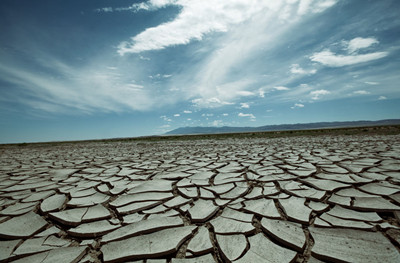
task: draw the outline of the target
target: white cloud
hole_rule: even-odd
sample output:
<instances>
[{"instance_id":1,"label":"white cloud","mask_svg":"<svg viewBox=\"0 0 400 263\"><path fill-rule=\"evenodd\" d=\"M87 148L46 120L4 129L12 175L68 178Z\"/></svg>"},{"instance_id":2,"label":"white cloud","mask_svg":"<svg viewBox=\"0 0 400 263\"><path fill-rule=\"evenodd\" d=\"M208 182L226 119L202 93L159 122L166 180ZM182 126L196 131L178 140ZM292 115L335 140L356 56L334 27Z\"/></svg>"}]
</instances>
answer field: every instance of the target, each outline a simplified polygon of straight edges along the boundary
<instances>
[{"instance_id":1,"label":"white cloud","mask_svg":"<svg viewBox=\"0 0 400 263\"><path fill-rule=\"evenodd\" d=\"M192 102L195 106L202 108L213 108L235 104L232 102L238 98L243 97L253 96L255 94L253 92L249 92L243 89L248 85L253 82L252 80L242 79L237 81L229 82L213 87L205 84L203 85L196 86L196 88L188 89L191 94L196 96L200 95L200 98L193 99Z\"/></svg>"},{"instance_id":2,"label":"white cloud","mask_svg":"<svg viewBox=\"0 0 400 263\"><path fill-rule=\"evenodd\" d=\"M297 103L295 104L293 104L295 105L290 108L292 109L301 108L305 107L303 104Z\"/></svg>"},{"instance_id":3,"label":"white cloud","mask_svg":"<svg viewBox=\"0 0 400 263\"><path fill-rule=\"evenodd\" d=\"M136 53L130 60L113 56L105 52L86 60L78 66L65 63L54 56L49 59L41 54L51 55L45 47L43 50L25 49L44 61L36 65L44 70L39 73L22 66L24 62L12 64L0 61L0 71L5 80L23 90L25 97L34 98L35 106L48 111L58 111L62 109L69 114L73 108L85 113L100 111L109 112L132 111L145 111L176 103L178 101L191 101L197 107L213 108L238 103L242 97L264 96L264 91L257 92L259 81L250 74L245 78L241 67L253 58L276 47L287 32L300 22L302 17L317 12L321 12L336 1L309 1L306 8L302 7L302 11L298 14L300 1L278 0L274 1L254 0L223 0L219 1L207 0L179 0L161 1L152 0L132 5L126 8L115 8L103 9L102 12L143 11L152 11L172 4L179 13L170 21L145 30L129 39L119 49L119 54ZM142 78L158 71L150 71L146 60L150 60L151 54L136 54L145 50L157 50L178 45L203 40L206 35L215 32L227 32L213 35L212 44L201 48L194 63L180 72L171 72L174 76L162 72L150 77L160 82L170 77L164 90L155 82ZM118 69L105 69L104 65L117 65ZM39 46L35 42L32 46ZM132 79L138 81L133 84ZM167 117L165 121L172 121Z\"/></svg>"},{"instance_id":4,"label":"white cloud","mask_svg":"<svg viewBox=\"0 0 400 263\"><path fill-rule=\"evenodd\" d=\"M387 56L389 52L376 52L367 54L355 55L337 55L333 53L329 50L323 50L325 51L314 53L310 58L313 62L318 62L326 66L333 67L339 67L357 64L371 61L379 59Z\"/></svg>"},{"instance_id":5,"label":"white cloud","mask_svg":"<svg viewBox=\"0 0 400 263\"><path fill-rule=\"evenodd\" d=\"M206 108L214 108L226 105L232 105L233 103L225 101L221 101L221 100L215 97L211 97L213 98L200 98L194 99L191 101L195 107Z\"/></svg>"},{"instance_id":6,"label":"white cloud","mask_svg":"<svg viewBox=\"0 0 400 263\"><path fill-rule=\"evenodd\" d=\"M330 92L326 90L322 89L320 90L318 90L310 92L310 96L311 95L313 100L317 100L320 99L321 96L330 94Z\"/></svg>"},{"instance_id":7,"label":"white cloud","mask_svg":"<svg viewBox=\"0 0 400 263\"><path fill-rule=\"evenodd\" d=\"M315 69L306 70L300 67L299 64L292 64L290 68L291 73L296 74L302 74L300 75L309 74L314 74L318 71Z\"/></svg>"},{"instance_id":8,"label":"white cloud","mask_svg":"<svg viewBox=\"0 0 400 263\"><path fill-rule=\"evenodd\" d=\"M174 117L179 117L181 115L179 114L174 114Z\"/></svg>"},{"instance_id":9,"label":"white cloud","mask_svg":"<svg viewBox=\"0 0 400 263\"><path fill-rule=\"evenodd\" d=\"M354 91L353 93L359 95L366 95L370 94L370 92L363 90L356 90L358 91Z\"/></svg>"},{"instance_id":10,"label":"white cloud","mask_svg":"<svg viewBox=\"0 0 400 263\"><path fill-rule=\"evenodd\" d=\"M156 79L158 80L164 78L169 78L173 76L169 74L166 74L162 75L158 73L159 74L151 75L147 76L151 79Z\"/></svg>"},{"instance_id":11,"label":"white cloud","mask_svg":"<svg viewBox=\"0 0 400 263\"><path fill-rule=\"evenodd\" d=\"M380 100L386 100L388 98L385 96L381 96L377 99Z\"/></svg>"},{"instance_id":12,"label":"white cloud","mask_svg":"<svg viewBox=\"0 0 400 263\"><path fill-rule=\"evenodd\" d=\"M328 49L315 53L309 57L312 61L318 62L326 66L333 67L339 67L363 63L379 59L385 57L390 53L386 52L376 52L364 54L358 54L358 50L369 47L374 44L378 44L380 42L374 38L364 38L358 37L348 41L341 41L345 46L345 50L347 50L347 55L338 55L332 52Z\"/></svg>"},{"instance_id":13,"label":"white cloud","mask_svg":"<svg viewBox=\"0 0 400 263\"><path fill-rule=\"evenodd\" d=\"M173 4L180 7L181 11L175 19L169 22L164 23L155 27L149 28L134 37L129 41L122 42L119 46L118 54L123 55L127 53L138 53L143 51L164 49L169 46L187 44L194 40L201 40L205 34L212 32L226 32L231 25L236 24L248 19L254 14L259 11L257 1L248 2L243 0L227 1L216 1L193 0L189 1L183 0L179 0L173 2L169 1L168 4Z\"/></svg>"},{"instance_id":14,"label":"white cloud","mask_svg":"<svg viewBox=\"0 0 400 263\"><path fill-rule=\"evenodd\" d=\"M348 45L347 49L349 52L350 53L354 53L361 49L369 47L374 44L378 44L379 42L377 39L373 38L365 38L357 37L345 43Z\"/></svg>"},{"instance_id":15,"label":"white cloud","mask_svg":"<svg viewBox=\"0 0 400 263\"><path fill-rule=\"evenodd\" d=\"M241 107L240 105L240 108L250 108L250 105L247 103L240 103Z\"/></svg>"},{"instance_id":16,"label":"white cloud","mask_svg":"<svg viewBox=\"0 0 400 263\"><path fill-rule=\"evenodd\" d=\"M230 114L226 113L221 114L224 116L228 116Z\"/></svg>"},{"instance_id":17,"label":"white cloud","mask_svg":"<svg viewBox=\"0 0 400 263\"><path fill-rule=\"evenodd\" d=\"M366 81L365 84L372 85L379 85L379 82L376 82Z\"/></svg>"},{"instance_id":18,"label":"white cloud","mask_svg":"<svg viewBox=\"0 0 400 263\"><path fill-rule=\"evenodd\" d=\"M186 114L191 114L192 112L193 111L185 110L182 112Z\"/></svg>"},{"instance_id":19,"label":"white cloud","mask_svg":"<svg viewBox=\"0 0 400 263\"><path fill-rule=\"evenodd\" d=\"M282 86L276 86L272 88L270 87L263 87L258 89L258 96L262 98L264 98L267 93L272 90L281 91L285 91L290 90L289 88Z\"/></svg>"},{"instance_id":20,"label":"white cloud","mask_svg":"<svg viewBox=\"0 0 400 263\"><path fill-rule=\"evenodd\" d=\"M206 0L197 0L193 1L187 1L186 5L194 6L201 2L201 6L194 11L192 15L199 16L198 20L186 17L186 12L189 7L183 6L177 17L169 23L158 25L153 33L155 38L162 37L156 34L157 30L176 31L174 25L180 21L185 16L185 25L194 29L190 29L191 33L196 32L198 26L202 27L228 16L234 13L239 17L248 17L235 24L231 21L240 21L236 18L232 19L223 34L217 34L213 42L201 48L196 50L195 56L203 56L200 61L183 71L179 76L175 76L173 85L179 87L186 87L186 95L196 107L215 108L239 102L242 97L256 96L264 97L268 90L272 90L272 86L266 89L257 89L261 86L259 78L261 74L257 74L246 67L248 61L275 48L285 35L292 30L295 25L302 21L303 16L308 16L316 12L322 12L324 8L318 7L321 3L329 3L326 8L335 1L313 1L308 9L300 15L297 12L300 2L281 0L272 1L254 0L222 0L217 2ZM212 14L221 12L225 13L215 18ZM132 45L145 43L131 41ZM169 46L163 40L163 49ZM203 40L206 33L196 40ZM288 16L280 16L284 13L289 14ZM211 41L211 38L205 38L206 41ZM178 0L177 5L182 4ZM149 41L151 45L155 42Z\"/></svg>"},{"instance_id":21,"label":"white cloud","mask_svg":"<svg viewBox=\"0 0 400 263\"><path fill-rule=\"evenodd\" d=\"M280 91L289 90L289 88L282 86L278 86L273 88L273 89Z\"/></svg>"},{"instance_id":22,"label":"white cloud","mask_svg":"<svg viewBox=\"0 0 400 263\"><path fill-rule=\"evenodd\" d=\"M241 117L249 117L251 119L255 119L256 117L252 114L239 113L238 116Z\"/></svg>"},{"instance_id":23,"label":"white cloud","mask_svg":"<svg viewBox=\"0 0 400 263\"><path fill-rule=\"evenodd\" d=\"M292 17L297 9L297 16L302 16L308 13L319 13L334 5L338 1L332 0L308 1L302 0L299 5L294 1L289 1L237 0L220 1L206 0L173 0L169 1L151 1L147 3L138 3L126 8L116 8L115 10L121 11L128 10L134 11L145 10L154 10L169 5L174 5L180 7L181 11L174 20L159 25L148 29L131 38L131 40L122 42L119 46L118 52L121 56L127 53L138 53L144 51L163 49L170 46L187 44L194 40L202 40L205 34L213 32L226 32L234 25L241 23L259 14L267 11L277 13L278 18L284 20Z\"/></svg>"},{"instance_id":24,"label":"white cloud","mask_svg":"<svg viewBox=\"0 0 400 263\"><path fill-rule=\"evenodd\" d=\"M144 86L142 85L132 84L133 83L129 84L126 84L127 87L132 89L135 90L140 90L144 88Z\"/></svg>"}]
</instances>

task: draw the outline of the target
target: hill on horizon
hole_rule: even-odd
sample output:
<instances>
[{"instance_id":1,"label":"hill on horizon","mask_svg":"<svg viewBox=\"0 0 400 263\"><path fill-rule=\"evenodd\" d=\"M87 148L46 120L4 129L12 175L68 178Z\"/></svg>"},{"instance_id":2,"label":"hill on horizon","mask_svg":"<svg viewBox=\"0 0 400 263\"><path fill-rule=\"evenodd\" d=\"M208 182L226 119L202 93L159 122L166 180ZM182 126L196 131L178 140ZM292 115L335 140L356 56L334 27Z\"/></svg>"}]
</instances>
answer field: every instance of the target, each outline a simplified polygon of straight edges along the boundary
<instances>
[{"instance_id":1,"label":"hill on horizon","mask_svg":"<svg viewBox=\"0 0 400 263\"><path fill-rule=\"evenodd\" d=\"M290 124L268 125L256 127L233 127L229 126L215 127L181 127L170 131L164 134L166 135L178 135L201 134L207 134L230 133L255 132L272 131L299 130L315 129L334 128L358 127L369 126L394 125L400 124L400 119L386 119L384 120L370 121L362 120L358 121L326 122L304 123Z\"/></svg>"}]
</instances>

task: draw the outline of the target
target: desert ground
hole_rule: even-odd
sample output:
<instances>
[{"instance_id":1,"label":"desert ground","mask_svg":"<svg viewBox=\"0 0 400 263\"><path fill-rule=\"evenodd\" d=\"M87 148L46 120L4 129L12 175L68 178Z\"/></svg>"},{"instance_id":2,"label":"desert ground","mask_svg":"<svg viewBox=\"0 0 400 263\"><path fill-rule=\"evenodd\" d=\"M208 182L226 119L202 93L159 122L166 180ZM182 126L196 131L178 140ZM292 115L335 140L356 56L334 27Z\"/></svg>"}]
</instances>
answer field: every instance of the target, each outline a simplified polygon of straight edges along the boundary
<instances>
[{"instance_id":1,"label":"desert ground","mask_svg":"<svg viewBox=\"0 0 400 263\"><path fill-rule=\"evenodd\" d=\"M60 263L67 262L323 262L400 262L400 135L365 134L345 135L321 135L268 138L236 137L158 140L125 140L37 144L0 145L0 262Z\"/></svg>"}]
</instances>

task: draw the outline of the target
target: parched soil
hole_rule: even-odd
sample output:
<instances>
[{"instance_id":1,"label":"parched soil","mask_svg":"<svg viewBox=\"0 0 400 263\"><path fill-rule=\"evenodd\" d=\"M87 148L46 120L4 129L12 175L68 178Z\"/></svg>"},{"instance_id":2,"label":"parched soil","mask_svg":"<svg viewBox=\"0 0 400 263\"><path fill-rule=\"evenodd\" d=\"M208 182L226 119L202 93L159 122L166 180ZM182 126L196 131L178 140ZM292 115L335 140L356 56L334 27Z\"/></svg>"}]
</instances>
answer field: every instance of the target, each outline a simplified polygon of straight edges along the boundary
<instances>
[{"instance_id":1,"label":"parched soil","mask_svg":"<svg viewBox=\"0 0 400 263\"><path fill-rule=\"evenodd\" d=\"M188 139L176 137L172 140L126 140L41 144L0 145L0 262L261 262L400 262L400 135L324 135L303 136L269 138L254 136Z\"/></svg>"}]
</instances>

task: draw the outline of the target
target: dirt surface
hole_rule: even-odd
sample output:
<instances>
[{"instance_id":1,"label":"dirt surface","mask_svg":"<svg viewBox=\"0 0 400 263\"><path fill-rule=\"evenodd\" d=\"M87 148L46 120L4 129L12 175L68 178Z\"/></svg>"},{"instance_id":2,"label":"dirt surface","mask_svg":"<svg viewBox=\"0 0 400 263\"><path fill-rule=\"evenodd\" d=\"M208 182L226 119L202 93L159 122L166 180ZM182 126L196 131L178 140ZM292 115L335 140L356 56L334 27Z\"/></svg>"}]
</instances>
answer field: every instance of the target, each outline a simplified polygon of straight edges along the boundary
<instances>
[{"instance_id":1,"label":"dirt surface","mask_svg":"<svg viewBox=\"0 0 400 263\"><path fill-rule=\"evenodd\" d=\"M400 262L400 135L358 135L324 135L271 138L225 136L217 139L132 140L101 141L68 143L0 145L0 262L211 262Z\"/></svg>"}]
</instances>

